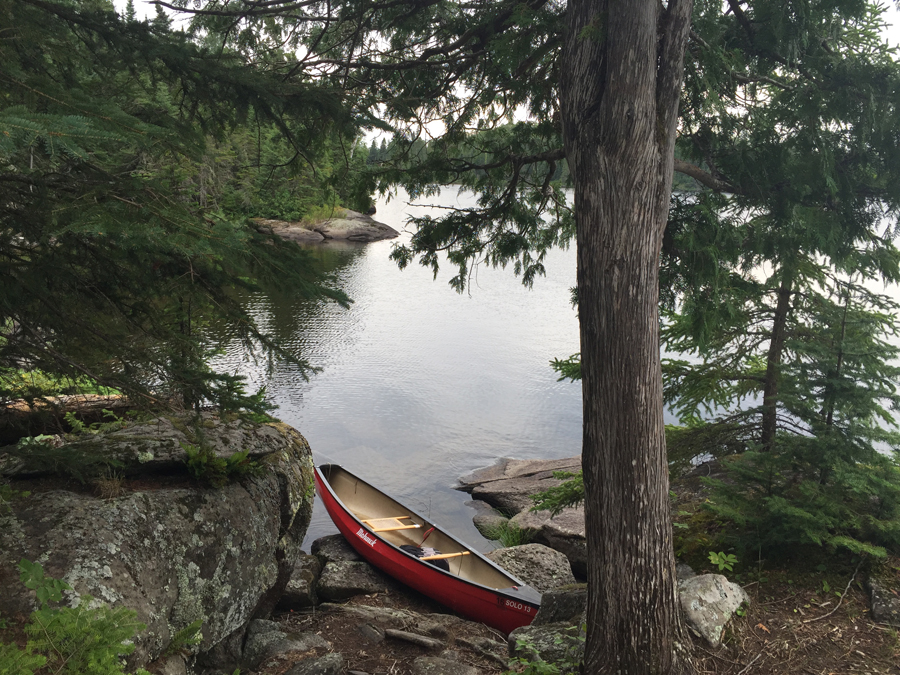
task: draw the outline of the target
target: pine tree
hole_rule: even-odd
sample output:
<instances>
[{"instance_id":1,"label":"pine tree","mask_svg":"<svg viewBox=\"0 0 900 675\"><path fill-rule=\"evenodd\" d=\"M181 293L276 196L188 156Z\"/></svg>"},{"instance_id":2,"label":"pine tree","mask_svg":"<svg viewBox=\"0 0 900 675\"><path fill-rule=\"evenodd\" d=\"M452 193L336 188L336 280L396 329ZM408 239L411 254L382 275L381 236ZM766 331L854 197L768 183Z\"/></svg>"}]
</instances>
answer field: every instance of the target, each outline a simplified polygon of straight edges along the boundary
<instances>
[{"instance_id":1,"label":"pine tree","mask_svg":"<svg viewBox=\"0 0 900 675\"><path fill-rule=\"evenodd\" d=\"M584 478L591 567L587 672L675 672L685 665L678 659L672 561L667 536L668 507L662 448L662 397L656 335L657 260L664 250L668 264L691 274L668 270L663 287L674 310L688 292L718 307L716 291L732 281L776 294L775 317L788 316L801 281L815 276L779 257L794 245L818 262L836 279L864 271L849 264L860 245L879 270L890 269L893 253L874 216L879 207L898 208L898 68L877 37L878 8L855 0L820 3L762 0L688 3L578 1L377 3L349 0L324 6L275 0L262 5L209 3L195 15L194 29L214 32L230 45L291 73L301 68L354 94L360 122L374 127L373 110L392 128L392 167L379 166L370 184L385 191L400 184L415 198L447 185L462 185L478 193L478 207L413 222L416 234L393 254L402 266L415 261L435 269L446 262L456 270L451 286L464 291L476 264L510 265L529 284L542 274L546 251L577 233L585 408ZM778 329L766 356L760 439L778 445L778 397L785 395L785 332ZM663 231L673 167L703 187L704 193ZM574 217L556 180L558 164L566 160L575 188ZM690 22L680 119L675 126L673 96L680 90L682 51ZM718 260L715 249L685 245L707 235L733 244ZM731 258L749 219L752 256ZM769 260L776 263L764 282L738 279ZM719 313L735 319L746 307L725 305ZM622 512L624 504L640 504L645 513ZM695 285L690 276L703 274L712 281ZM679 154L669 146L677 126ZM777 236L783 228L795 241Z\"/></svg>"},{"instance_id":2,"label":"pine tree","mask_svg":"<svg viewBox=\"0 0 900 675\"><path fill-rule=\"evenodd\" d=\"M287 359L300 359L278 348L234 297L233 289L269 285L296 293L345 301L344 296L320 284L312 259L297 247L258 233L247 219L233 218L195 200L172 167L203 162L207 138L222 135L249 118L277 127L297 158L313 138L346 120L339 97L305 83L278 78L232 54L209 50L157 22L128 22L116 15L109 2L1 1L0 6L0 74L5 82L0 127L0 401L16 397L21 392L11 384L22 369L106 385L157 405L176 400L190 406L209 402L225 407L260 407L261 399L244 395L240 378L211 371L206 362L215 346L204 339L203 323L213 320L229 324L233 333Z\"/></svg>"}]
</instances>

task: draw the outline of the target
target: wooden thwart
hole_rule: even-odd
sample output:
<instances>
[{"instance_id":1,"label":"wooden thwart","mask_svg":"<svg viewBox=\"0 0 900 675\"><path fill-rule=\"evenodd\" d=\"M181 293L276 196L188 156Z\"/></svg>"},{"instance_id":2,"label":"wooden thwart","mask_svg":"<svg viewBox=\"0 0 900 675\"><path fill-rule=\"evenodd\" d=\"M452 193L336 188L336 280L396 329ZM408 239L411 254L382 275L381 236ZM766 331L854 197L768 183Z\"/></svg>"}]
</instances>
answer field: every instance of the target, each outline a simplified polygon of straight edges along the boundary
<instances>
[{"instance_id":1,"label":"wooden thwart","mask_svg":"<svg viewBox=\"0 0 900 675\"><path fill-rule=\"evenodd\" d=\"M405 524L400 521L409 520L410 516L400 516L398 517L388 517L363 520L361 521L371 528L373 532L381 532L421 528L420 524Z\"/></svg>"},{"instance_id":2,"label":"wooden thwart","mask_svg":"<svg viewBox=\"0 0 900 675\"><path fill-rule=\"evenodd\" d=\"M453 553L430 555L432 556L424 556L418 559L423 560L428 560L443 559L461 556L470 554L470 551L465 551L461 552Z\"/></svg>"}]
</instances>

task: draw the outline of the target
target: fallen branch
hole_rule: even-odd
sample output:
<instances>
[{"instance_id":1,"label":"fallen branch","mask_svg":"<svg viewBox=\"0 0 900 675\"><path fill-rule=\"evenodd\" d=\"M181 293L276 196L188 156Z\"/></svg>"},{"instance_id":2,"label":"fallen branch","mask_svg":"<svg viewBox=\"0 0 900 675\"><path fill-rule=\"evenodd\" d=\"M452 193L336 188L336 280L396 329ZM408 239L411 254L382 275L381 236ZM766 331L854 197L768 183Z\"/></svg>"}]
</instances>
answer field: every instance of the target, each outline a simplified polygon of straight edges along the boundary
<instances>
[{"instance_id":1,"label":"fallen branch","mask_svg":"<svg viewBox=\"0 0 900 675\"><path fill-rule=\"evenodd\" d=\"M749 670L752 665L762 656L765 650L761 650L743 669L735 675L742 675Z\"/></svg>"},{"instance_id":2,"label":"fallen branch","mask_svg":"<svg viewBox=\"0 0 900 675\"><path fill-rule=\"evenodd\" d=\"M843 592L840 597L839 601L833 610L821 616L805 620L802 623L806 624L826 618L834 614L841 605L864 559L861 558L854 571Z\"/></svg>"}]
</instances>

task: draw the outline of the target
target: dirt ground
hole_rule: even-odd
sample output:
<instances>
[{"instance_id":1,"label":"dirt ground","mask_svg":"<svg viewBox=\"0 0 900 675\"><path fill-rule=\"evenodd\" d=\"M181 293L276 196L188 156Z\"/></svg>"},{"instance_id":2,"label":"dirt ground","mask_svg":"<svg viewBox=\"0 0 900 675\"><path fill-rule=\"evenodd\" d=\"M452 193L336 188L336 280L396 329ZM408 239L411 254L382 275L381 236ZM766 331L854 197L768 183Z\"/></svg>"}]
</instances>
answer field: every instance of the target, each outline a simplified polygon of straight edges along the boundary
<instances>
[{"instance_id":1,"label":"dirt ground","mask_svg":"<svg viewBox=\"0 0 900 675\"><path fill-rule=\"evenodd\" d=\"M692 636L695 662L700 675L795 675L900 674L900 638L896 629L874 623L869 617L868 596L862 586L859 571L848 586L853 570L844 577L831 573L796 574L785 570L772 570L760 581L745 584L751 603L743 616L737 616L728 627L723 645L713 649L701 640ZM434 651L393 639L375 643L358 629L359 617L343 614L294 612L275 617L293 631L317 632L343 655L350 669L372 674L406 675L411 672L412 661L419 656L435 656ZM349 603L408 609L422 613L443 612L440 606L412 591L394 591L384 595L355 597ZM483 637L503 642L503 635L484 626L467 622L443 639L452 650L461 640ZM484 674L498 674L506 670L497 660L484 657L463 648L457 650L460 661L476 667ZM296 659L291 659L275 670L267 670L265 675L281 675ZM896 587L900 587L900 560L894 560ZM717 570L697 569L698 573Z\"/></svg>"}]
</instances>

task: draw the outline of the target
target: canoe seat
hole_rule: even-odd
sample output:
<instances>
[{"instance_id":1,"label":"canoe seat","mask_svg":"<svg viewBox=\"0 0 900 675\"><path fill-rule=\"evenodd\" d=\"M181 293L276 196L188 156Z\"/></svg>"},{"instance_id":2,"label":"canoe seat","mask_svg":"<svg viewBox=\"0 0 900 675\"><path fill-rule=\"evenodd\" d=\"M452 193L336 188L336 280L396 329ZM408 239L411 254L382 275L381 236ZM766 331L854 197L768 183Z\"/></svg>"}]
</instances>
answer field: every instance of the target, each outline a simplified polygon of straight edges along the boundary
<instances>
[{"instance_id":1,"label":"canoe seat","mask_svg":"<svg viewBox=\"0 0 900 675\"><path fill-rule=\"evenodd\" d=\"M374 532L380 532L420 528L421 525L413 523L403 523L402 521L410 519L410 516L401 516L397 517L387 517L361 520Z\"/></svg>"},{"instance_id":2,"label":"canoe seat","mask_svg":"<svg viewBox=\"0 0 900 675\"><path fill-rule=\"evenodd\" d=\"M432 560L445 559L467 555L471 553L468 551L462 551L464 552L449 553L426 556L419 558L426 561Z\"/></svg>"}]
</instances>

